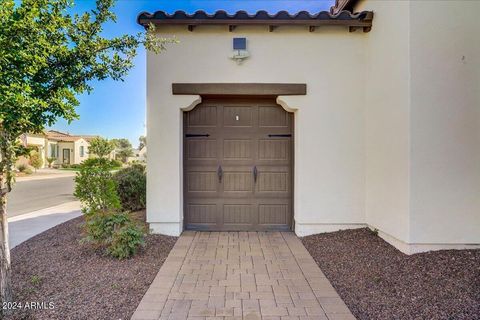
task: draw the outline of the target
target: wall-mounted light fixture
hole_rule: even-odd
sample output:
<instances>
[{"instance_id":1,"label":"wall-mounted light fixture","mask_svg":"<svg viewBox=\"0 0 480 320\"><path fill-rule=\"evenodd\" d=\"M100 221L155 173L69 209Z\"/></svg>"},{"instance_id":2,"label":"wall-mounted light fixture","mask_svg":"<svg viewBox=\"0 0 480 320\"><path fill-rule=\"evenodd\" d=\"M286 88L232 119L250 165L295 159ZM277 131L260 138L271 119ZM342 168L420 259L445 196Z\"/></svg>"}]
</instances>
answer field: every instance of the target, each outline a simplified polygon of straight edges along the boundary
<instances>
[{"instance_id":1,"label":"wall-mounted light fixture","mask_svg":"<svg viewBox=\"0 0 480 320\"><path fill-rule=\"evenodd\" d=\"M246 45L247 39L245 38L233 38L233 52L230 56L230 58L234 60L239 64L240 64L251 55L249 53L247 50L247 43Z\"/></svg>"}]
</instances>

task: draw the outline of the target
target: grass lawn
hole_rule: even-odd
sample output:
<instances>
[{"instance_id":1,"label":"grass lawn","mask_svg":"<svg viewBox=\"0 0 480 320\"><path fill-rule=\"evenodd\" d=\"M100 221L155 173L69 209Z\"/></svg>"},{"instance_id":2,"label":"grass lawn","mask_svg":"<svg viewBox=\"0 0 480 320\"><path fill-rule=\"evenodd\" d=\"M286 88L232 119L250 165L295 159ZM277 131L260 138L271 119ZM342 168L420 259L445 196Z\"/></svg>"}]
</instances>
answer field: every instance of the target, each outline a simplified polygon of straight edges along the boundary
<instances>
[{"instance_id":1,"label":"grass lawn","mask_svg":"<svg viewBox=\"0 0 480 320\"><path fill-rule=\"evenodd\" d=\"M52 303L55 308L44 310L17 310L8 319L129 319L178 238L159 235L147 235L146 246L132 259L118 260L105 255L100 251L87 244L81 244L83 216L57 226L32 238L11 250L14 297L14 302L39 302ZM144 212L136 214L144 219Z\"/></svg>"}]
</instances>

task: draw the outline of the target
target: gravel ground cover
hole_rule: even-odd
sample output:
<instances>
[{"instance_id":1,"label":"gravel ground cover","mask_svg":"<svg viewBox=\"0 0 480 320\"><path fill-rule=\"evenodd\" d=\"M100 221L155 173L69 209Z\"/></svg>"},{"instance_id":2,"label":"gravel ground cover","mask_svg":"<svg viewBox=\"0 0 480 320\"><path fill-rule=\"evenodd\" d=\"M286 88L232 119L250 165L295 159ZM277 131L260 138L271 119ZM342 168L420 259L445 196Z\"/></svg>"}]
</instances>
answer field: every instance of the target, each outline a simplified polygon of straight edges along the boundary
<instances>
[{"instance_id":1,"label":"gravel ground cover","mask_svg":"<svg viewBox=\"0 0 480 320\"><path fill-rule=\"evenodd\" d=\"M460 319L471 320L480 319L480 250L446 250L410 255L405 255L367 229L356 229L315 235L302 238L302 242L355 316L361 320L390 319L455 320Z\"/></svg>"},{"instance_id":2,"label":"gravel ground cover","mask_svg":"<svg viewBox=\"0 0 480 320\"><path fill-rule=\"evenodd\" d=\"M125 260L117 260L104 255L101 251L79 242L82 237L83 216L61 224L34 237L14 248L11 253L14 295L14 301L24 305L6 319L62 319L129 319L178 238L159 235L147 235L146 245L135 257ZM33 310L31 302L45 303L47 310ZM49 303L53 303L54 309L48 309ZM26 302L30 304L28 310Z\"/></svg>"}]
</instances>

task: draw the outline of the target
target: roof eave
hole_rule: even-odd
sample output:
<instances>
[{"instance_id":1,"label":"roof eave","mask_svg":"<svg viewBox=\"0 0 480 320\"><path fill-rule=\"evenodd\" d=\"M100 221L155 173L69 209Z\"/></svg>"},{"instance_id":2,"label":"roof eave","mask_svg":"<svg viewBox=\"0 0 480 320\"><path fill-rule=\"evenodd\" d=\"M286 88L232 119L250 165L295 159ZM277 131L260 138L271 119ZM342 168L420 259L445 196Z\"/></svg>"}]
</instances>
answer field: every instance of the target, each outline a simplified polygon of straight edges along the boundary
<instances>
[{"instance_id":1,"label":"roof eave","mask_svg":"<svg viewBox=\"0 0 480 320\"><path fill-rule=\"evenodd\" d=\"M372 26L373 12L366 11L353 14L347 11L342 11L336 14L324 11L314 15L305 12L301 12L293 15L283 12L280 17L280 12L272 16L262 12L258 12L252 16L240 11L233 15L229 15L223 12L217 12L211 15L198 11L193 14L187 14L182 11L178 11L173 14L167 14L161 11L158 11L152 14L145 12L140 13L136 21L141 25L145 27L152 23L155 25L186 25L191 32L196 26L203 25L225 25L229 26L229 31L233 31L238 26L248 25L253 26L264 25L269 27L271 32L275 27L292 25L301 26L308 26L310 31L314 31L316 27L327 26L342 26L349 27L350 31L354 31L358 28L363 28L364 33L370 31Z\"/></svg>"}]
</instances>

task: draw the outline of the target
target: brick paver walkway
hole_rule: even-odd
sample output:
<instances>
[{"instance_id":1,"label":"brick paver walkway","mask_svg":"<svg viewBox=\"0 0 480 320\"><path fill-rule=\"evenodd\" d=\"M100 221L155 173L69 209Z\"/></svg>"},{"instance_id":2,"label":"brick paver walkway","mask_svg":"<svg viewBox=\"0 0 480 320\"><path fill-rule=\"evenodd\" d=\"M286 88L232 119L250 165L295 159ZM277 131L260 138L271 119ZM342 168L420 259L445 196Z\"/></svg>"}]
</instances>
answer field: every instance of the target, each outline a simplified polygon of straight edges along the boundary
<instances>
[{"instance_id":1,"label":"brick paver walkway","mask_svg":"<svg viewBox=\"0 0 480 320\"><path fill-rule=\"evenodd\" d=\"M350 320L355 319L303 245L293 233L282 232L184 232L179 239L134 313L131 319L188 319L192 320L229 319L297 320L308 319Z\"/></svg>"}]
</instances>

